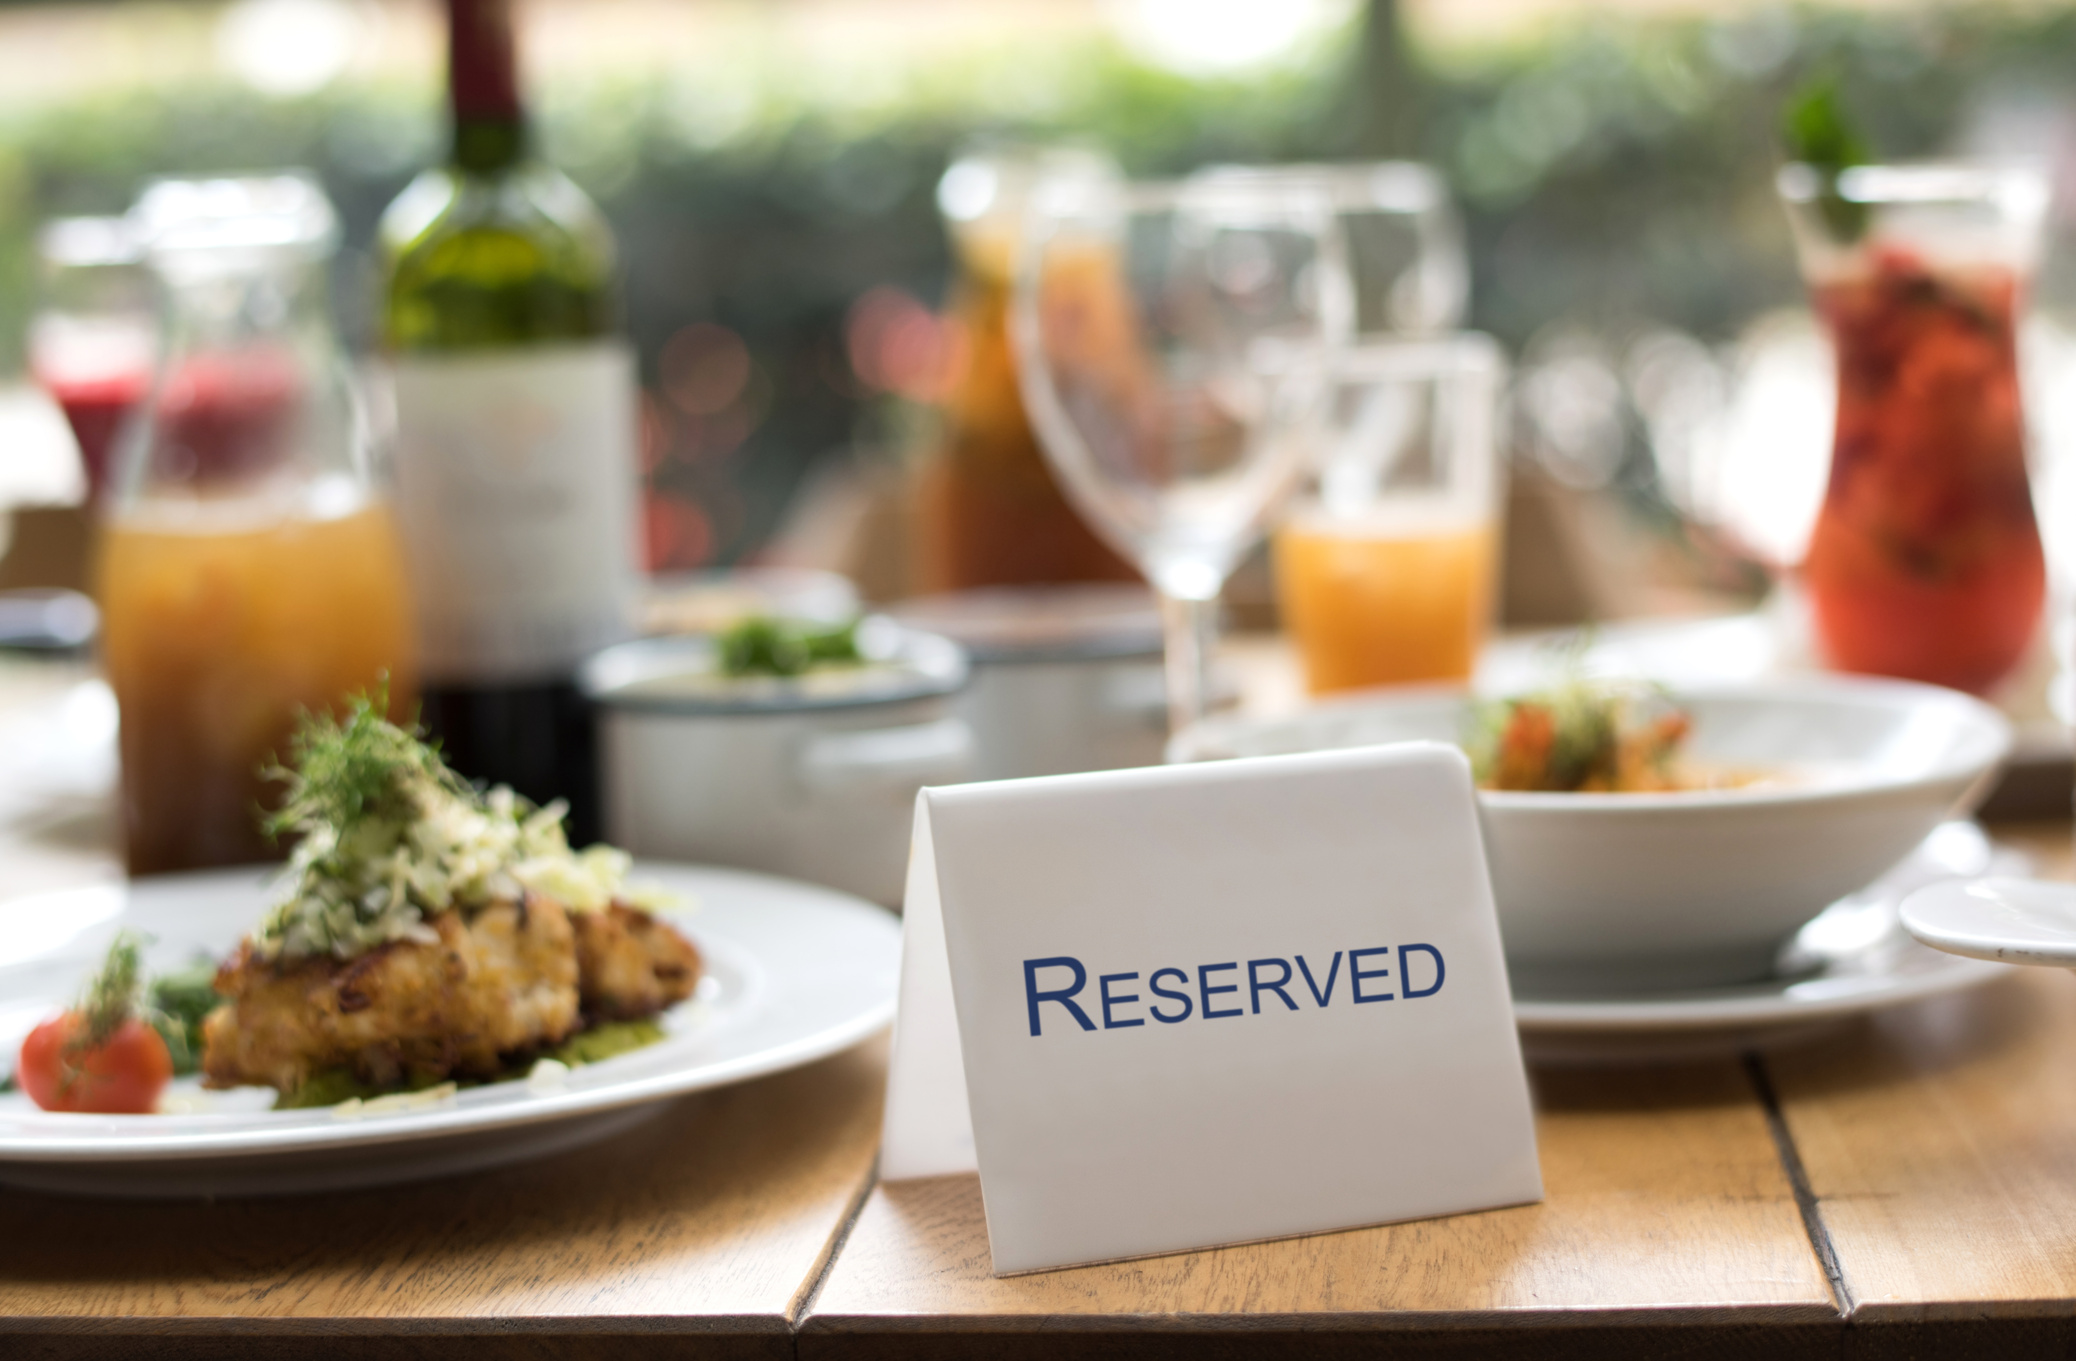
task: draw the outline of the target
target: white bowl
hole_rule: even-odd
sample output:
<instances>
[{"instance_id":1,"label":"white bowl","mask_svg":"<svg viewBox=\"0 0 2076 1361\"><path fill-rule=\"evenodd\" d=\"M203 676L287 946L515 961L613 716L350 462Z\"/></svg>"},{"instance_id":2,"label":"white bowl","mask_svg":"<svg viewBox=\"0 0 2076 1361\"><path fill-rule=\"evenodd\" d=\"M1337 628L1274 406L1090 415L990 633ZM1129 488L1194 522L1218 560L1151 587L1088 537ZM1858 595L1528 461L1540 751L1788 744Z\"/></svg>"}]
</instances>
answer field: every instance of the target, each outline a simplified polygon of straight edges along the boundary
<instances>
[{"instance_id":1,"label":"white bowl","mask_svg":"<svg viewBox=\"0 0 2076 1361\"><path fill-rule=\"evenodd\" d=\"M1657 794L1480 793L1483 829L1509 967L1519 984L1541 994L1627 992L1749 982L1770 974L1778 948L1809 918L1899 861L1943 819L1972 807L2011 745L2010 725L1994 709L1961 693L1900 681L1826 675L1676 690L1669 697L1695 720L1689 751L1699 761L1744 769L1782 771L1786 781L1749 788ZM1409 689L1332 702L1285 719L1218 718L1176 736L1170 760L1222 759L1420 739L1459 740L1465 730L1469 698L1459 690Z\"/></svg>"}]
</instances>

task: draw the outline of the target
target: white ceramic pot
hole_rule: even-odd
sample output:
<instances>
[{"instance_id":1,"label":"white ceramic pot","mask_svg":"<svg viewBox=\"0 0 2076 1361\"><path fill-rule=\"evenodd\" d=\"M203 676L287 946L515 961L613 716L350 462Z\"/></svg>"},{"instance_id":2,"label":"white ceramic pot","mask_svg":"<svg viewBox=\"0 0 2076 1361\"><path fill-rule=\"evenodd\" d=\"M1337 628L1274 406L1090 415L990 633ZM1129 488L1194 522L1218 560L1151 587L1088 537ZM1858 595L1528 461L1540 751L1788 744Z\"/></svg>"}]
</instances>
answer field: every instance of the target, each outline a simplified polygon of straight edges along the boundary
<instances>
[{"instance_id":1,"label":"white ceramic pot","mask_svg":"<svg viewBox=\"0 0 2076 1361\"><path fill-rule=\"evenodd\" d=\"M1781 771L1783 782L1720 790L1639 794L1480 792L1482 823L1507 959L1517 983L1540 995L1620 993L1747 982L1770 974L1782 944L1812 916L1897 863L1945 819L1972 807L2010 746L2010 726L1994 709L1964 694L1905 682L1841 676L1811 676L1737 685L1676 687L1668 697L1693 715L1692 756L1723 767ZM1291 718L1213 720L1176 737L1170 756L1182 760L1264 755L1416 739L1456 741L1466 729L1467 699L1461 692L1409 688L1325 704Z\"/></svg>"},{"instance_id":2,"label":"white ceramic pot","mask_svg":"<svg viewBox=\"0 0 2076 1361\"><path fill-rule=\"evenodd\" d=\"M974 680L955 702L975 738L974 780L994 780L1161 764L1166 736L1161 633L1153 598L1144 588L1122 584L981 589L914 599L891 611L902 622L955 640L968 652Z\"/></svg>"},{"instance_id":3,"label":"white ceramic pot","mask_svg":"<svg viewBox=\"0 0 2076 1361\"><path fill-rule=\"evenodd\" d=\"M972 767L973 737L951 706L969 678L962 650L948 640L887 625L861 630L870 665L821 671L806 677L729 680L715 674L713 643L707 638L658 638L623 644L590 659L580 681L597 710L608 840L638 856L742 867L820 883L892 906L901 899L916 792L924 786L965 781Z\"/></svg>"}]
</instances>

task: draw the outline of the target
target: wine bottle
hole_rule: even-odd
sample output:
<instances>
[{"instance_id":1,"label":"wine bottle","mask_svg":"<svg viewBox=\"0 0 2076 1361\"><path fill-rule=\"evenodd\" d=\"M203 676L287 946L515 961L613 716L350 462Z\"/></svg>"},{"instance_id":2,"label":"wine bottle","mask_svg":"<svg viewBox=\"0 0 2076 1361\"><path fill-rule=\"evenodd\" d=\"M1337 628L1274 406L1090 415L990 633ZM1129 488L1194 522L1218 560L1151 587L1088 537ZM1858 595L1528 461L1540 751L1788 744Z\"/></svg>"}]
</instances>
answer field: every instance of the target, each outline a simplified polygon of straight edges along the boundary
<instances>
[{"instance_id":1,"label":"wine bottle","mask_svg":"<svg viewBox=\"0 0 2076 1361\"><path fill-rule=\"evenodd\" d=\"M519 92L509 0L448 0L453 141L448 163L423 172L389 207L379 231L387 278L385 338L394 383L398 496L413 573L423 664L424 721L452 765L473 779L509 784L532 800L567 800L571 834L581 843L598 835L594 734L573 675L583 656L629 633L637 581L636 374L632 350L619 335L615 251L611 230L582 190L531 153Z\"/></svg>"}]
</instances>

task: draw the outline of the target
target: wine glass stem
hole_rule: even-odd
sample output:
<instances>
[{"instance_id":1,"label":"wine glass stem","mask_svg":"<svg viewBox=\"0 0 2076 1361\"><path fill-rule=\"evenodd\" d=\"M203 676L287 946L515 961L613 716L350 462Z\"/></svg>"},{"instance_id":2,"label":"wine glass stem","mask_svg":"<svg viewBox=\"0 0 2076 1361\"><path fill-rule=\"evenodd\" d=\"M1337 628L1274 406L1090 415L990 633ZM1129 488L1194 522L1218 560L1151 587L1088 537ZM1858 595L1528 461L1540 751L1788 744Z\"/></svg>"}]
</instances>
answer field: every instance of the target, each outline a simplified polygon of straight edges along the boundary
<instances>
[{"instance_id":1,"label":"wine glass stem","mask_svg":"<svg viewBox=\"0 0 2076 1361\"><path fill-rule=\"evenodd\" d=\"M1165 673L1170 734L1178 733L1204 716L1208 705L1210 689L1209 669L1215 643L1216 601L1185 598L1162 593L1161 606L1164 636Z\"/></svg>"}]
</instances>

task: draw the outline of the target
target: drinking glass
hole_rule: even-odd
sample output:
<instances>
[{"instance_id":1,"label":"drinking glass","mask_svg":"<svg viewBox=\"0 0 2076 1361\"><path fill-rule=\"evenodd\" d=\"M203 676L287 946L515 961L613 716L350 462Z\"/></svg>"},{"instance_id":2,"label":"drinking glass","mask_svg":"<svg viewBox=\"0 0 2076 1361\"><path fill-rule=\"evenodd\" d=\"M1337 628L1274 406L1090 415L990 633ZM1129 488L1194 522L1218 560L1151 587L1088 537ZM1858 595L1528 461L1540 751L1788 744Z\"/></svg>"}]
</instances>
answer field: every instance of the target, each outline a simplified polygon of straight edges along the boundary
<instances>
[{"instance_id":1,"label":"drinking glass","mask_svg":"<svg viewBox=\"0 0 2076 1361\"><path fill-rule=\"evenodd\" d=\"M1217 596L1236 561L1253 545L1304 469L1309 441L1325 410L1332 359L1349 328L1348 279L1330 197L1315 186L1221 182L1126 183L1083 180L1043 184L1034 198L1019 266L1012 322L1020 383L1045 453L1083 517L1146 575L1162 599L1170 727L1177 732L1204 714Z\"/></svg>"},{"instance_id":2,"label":"drinking glass","mask_svg":"<svg viewBox=\"0 0 2076 1361\"><path fill-rule=\"evenodd\" d=\"M1365 340L1448 334L1461 326L1467 308L1469 275L1462 227L1443 177L1430 166L1410 161L1215 166L1193 176L1197 181L1253 187L1256 192L1274 192L1297 185L1329 196L1343 237L1354 310L1352 320L1355 336Z\"/></svg>"},{"instance_id":3,"label":"drinking glass","mask_svg":"<svg viewBox=\"0 0 2076 1361\"><path fill-rule=\"evenodd\" d=\"M315 183L296 175L260 179L159 182L142 195L135 214L166 299L162 358L139 413L118 441L99 561L105 664L120 707L121 796L129 867L143 873L254 861L277 854L257 828L257 815L275 792L260 771L281 756L299 712L331 710L387 677L393 714L411 711L413 640L400 546L374 471L361 400L336 344L328 313L325 264L338 236L333 210Z\"/></svg>"},{"instance_id":4,"label":"drinking glass","mask_svg":"<svg viewBox=\"0 0 2076 1361\"><path fill-rule=\"evenodd\" d=\"M1832 177L1804 164L1785 167L1779 178L1806 283L1837 352L1838 396L1828 487L1802 569L1820 652L1839 669L1903 677L1983 693L1998 684L2022 659L2037 627L2046 593L2046 567L2028 479L2024 409L2020 400L2016 326L2050 200L2046 178L2025 168L1957 164L1859 165Z\"/></svg>"},{"instance_id":5,"label":"drinking glass","mask_svg":"<svg viewBox=\"0 0 2076 1361\"><path fill-rule=\"evenodd\" d=\"M1470 335L1379 343L1348 350L1337 366L1331 415L1319 444L1312 485L1291 504L1274 532L1274 564L1281 614L1298 647L1312 693L1388 684L1469 679L1490 623L1498 563L1501 478L1495 443L1505 361L1489 337Z\"/></svg>"},{"instance_id":6,"label":"drinking glass","mask_svg":"<svg viewBox=\"0 0 2076 1361\"><path fill-rule=\"evenodd\" d=\"M79 447L91 504L100 504L108 482L109 451L123 421L146 393L154 368L158 323L152 284L133 223L125 217L83 217L52 220L43 227L37 242L40 270L38 302L28 333L29 366L37 380L63 408Z\"/></svg>"}]
</instances>

